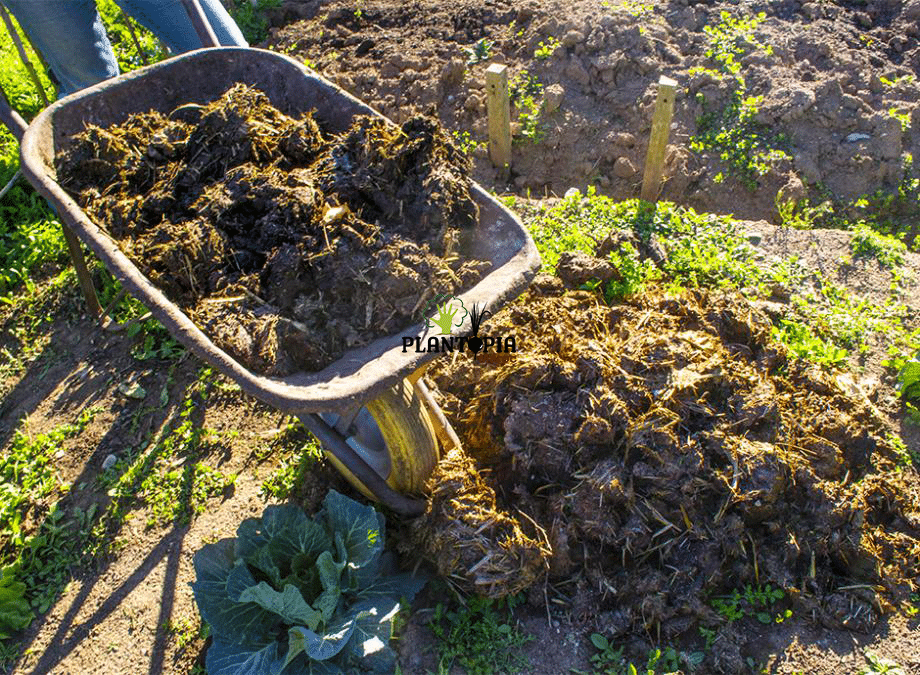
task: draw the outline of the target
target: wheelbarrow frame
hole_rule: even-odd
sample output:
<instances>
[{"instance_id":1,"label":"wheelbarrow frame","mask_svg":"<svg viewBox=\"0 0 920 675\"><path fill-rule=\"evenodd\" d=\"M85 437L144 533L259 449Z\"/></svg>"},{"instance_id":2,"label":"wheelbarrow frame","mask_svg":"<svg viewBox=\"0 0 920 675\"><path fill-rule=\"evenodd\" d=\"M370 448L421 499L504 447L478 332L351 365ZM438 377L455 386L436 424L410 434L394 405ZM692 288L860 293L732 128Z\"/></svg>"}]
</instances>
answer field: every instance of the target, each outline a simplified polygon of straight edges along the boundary
<instances>
[{"instance_id":1,"label":"wheelbarrow frame","mask_svg":"<svg viewBox=\"0 0 920 675\"><path fill-rule=\"evenodd\" d=\"M317 413L354 410L400 380L420 371L437 354L404 349L402 336L427 340L430 330L422 320L399 334L381 338L361 348L351 350L321 371L270 378L250 371L214 343L128 259L108 233L90 219L57 182L54 159L88 123L104 127L123 122L129 115L154 109L167 113L186 103L205 104L218 98L233 84L245 83L264 92L275 107L292 116L312 109L319 122L333 133L346 130L356 115L383 116L295 60L274 52L250 48L224 47L193 51L103 82L53 103L35 118L21 138L21 166L26 179L56 208L66 230L76 234L130 293L137 297L177 340L204 361L234 380L246 393L278 409L297 416L383 503L402 513L418 513L421 504L396 492L347 445L344 438ZM479 222L461 238L460 255L491 262L491 269L480 282L458 294L466 306L487 304L495 311L525 290L540 267L540 258L533 241L518 218L477 184L471 190L480 212ZM469 319L459 332L469 330Z\"/></svg>"}]
</instances>

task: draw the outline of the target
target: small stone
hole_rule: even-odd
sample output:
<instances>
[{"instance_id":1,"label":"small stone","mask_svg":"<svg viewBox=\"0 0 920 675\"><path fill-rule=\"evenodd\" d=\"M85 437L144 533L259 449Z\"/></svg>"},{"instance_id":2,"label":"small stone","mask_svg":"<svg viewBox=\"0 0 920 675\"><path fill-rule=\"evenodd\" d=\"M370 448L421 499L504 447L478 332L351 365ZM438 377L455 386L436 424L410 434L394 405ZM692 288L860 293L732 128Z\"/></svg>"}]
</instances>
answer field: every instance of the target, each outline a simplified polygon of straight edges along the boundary
<instances>
[{"instance_id":1,"label":"small stone","mask_svg":"<svg viewBox=\"0 0 920 675\"><path fill-rule=\"evenodd\" d=\"M113 454L107 455L102 464L103 471L106 471L115 466L117 462L117 457Z\"/></svg>"},{"instance_id":2,"label":"small stone","mask_svg":"<svg viewBox=\"0 0 920 675\"><path fill-rule=\"evenodd\" d=\"M617 146L629 148L634 147L636 143L636 139L633 134L625 132L618 132L612 138L612 143Z\"/></svg>"},{"instance_id":3,"label":"small stone","mask_svg":"<svg viewBox=\"0 0 920 675\"><path fill-rule=\"evenodd\" d=\"M559 109L565 97L565 91L561 84L556 83L551 85L545 89L543 106L545 113L552 113Z\"/></svg>"},{"instance_id":4,"label":"small stone","mask_svg":"<svg viewBox=\"0 0 920 675\"><path fill-rule=\"evenodd\" d=\"M792 174L785 185L778 191L777 198L777 202L784 204L789 203L796 204L803 200L807 195L807 191L805 186L800 178L794 174Z\"/></svg>"},{"instance_id":5,"label":"small stone","mask_svg":"<svg viewBox=\"0 0 920 675\"><path fill-rule=\"evenodd\" d=\"M637 170L633 163L626 157L621 156L616 161L613 168L613 172L616 177L624 179L634 176Z\"/></svg>"},{"instance_id":6,"label":"small stone","mask_svg":"<svg viewBox=\"0 0 920 675\"><path fill-rule=\"evenodd\" d=\"M123 383L118 385L117 390L125 396L137 400L143 400L146 396L146 390L138 383L131 384Z\"/></svg>"},{"instance_id":7,"label":"small stone","mask_svg":"<svg viewBox=\"0 0 920 675\"><path fill-rule=\"evenodd\" d=\"M871 138L870 134L855 132L846 136L845 141L849 143L853 143L858 142L863 140L867 140Z\"/></svg>"},{"instance_id":8,"label":"small stone","mask_svg":"<svg viewBox=\"0 0 920 675\"><path fill-rule=\"evenodd\" d=\"M920 20L920 0L908 0L903 7L901 17L905 20L909 22Z\"/></svg>"},{"instance_id":9,"label":"small stone","mask_svg":"<svg viewBox=\"0 0 920 675\"><path fill-rule=\"evenodd\" d=\"M568 188L564 194L564 198L571 198L580 195L580 191L577 187Z\"/></svg>"},{"instance_id":10,"label":"small stone","mask_svg":"<svg viewBox=\"0 0 920 675\"><path fill-rule=\"evenodd\" d=\"M747 240L751 245L756 246L762 242L763 238L763 235L760 231L752 230L745 233L744 235Z\"/></svg>"},{"instance_id":11,"label":"small stone","mask_svg":"<svg viewBox=\"0 0 920 675\"><path fill-rule=\"evenodd\" d=\"M440 76L440 80L445 86L449 86L458 84L462 81L466 71L466 65L465 61L458 59L453 59L443 66Z\"/></svg>"},{"instance_id":12,"label":"small stone","mask_svg":"<svg viewBox=\"0 0 920 675\"><path fill-rule=\"evenodd\" d=\"M591 76L579 59L573 57L566 68L565 73L578 83L586 86L591 82Z\"/></svg>"},{"instance_id":13,"label":"small stone","mask_svg":"<svg viewBox=\"0 0 920 675\"><path fill-rule=\"evenodd\" d=\"M576 288L592 280L597 280L604 282L620 277L618 270L605 260L599 259L579 251L568 251L561 254L557 266L556 273L569 288Z\"/></svg>"},{"instance_id":14,"label":"small stone","mask_svg":"<svg viewBox=\"0 0 920 675\"><path fill-rule=\"evenodd\" d=\"M561 42L562 46L568 48L573 47L583 42L585 38L584 34L577 30L571 30L565 34Z\"/></svg>"}]
</instances>

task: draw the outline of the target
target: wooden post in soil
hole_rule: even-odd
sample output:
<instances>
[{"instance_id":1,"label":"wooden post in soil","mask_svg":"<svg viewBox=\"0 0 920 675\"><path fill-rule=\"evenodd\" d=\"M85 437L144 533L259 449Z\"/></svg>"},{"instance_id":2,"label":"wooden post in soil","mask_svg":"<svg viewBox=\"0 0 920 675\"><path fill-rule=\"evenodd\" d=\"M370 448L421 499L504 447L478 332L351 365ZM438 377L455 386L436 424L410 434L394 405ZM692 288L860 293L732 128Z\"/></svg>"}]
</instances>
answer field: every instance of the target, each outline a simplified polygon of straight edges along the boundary
<instances>
[{"instance_id":1,"label":"wooden post in soil","mask_svg":"<svg viewBox=\"0 0 920 675\"><path fill-rule=\"evenodd\" d=\"M510 107L507 66L500 64L491 64L486 71L486 83L489 139L489 152L491 160L494 166L506 170L510 167L511 159L511 140Z\"/></svg>"},{"instance_id":2,"label":"wooden post in soil","mask_svg":"<svg viewBox=\"0 0 920 675\"><path fill-rule=\"evenodd\" d=\"M655 107L649 144L647 154L641 191L641 198L646 201L653 202L657 201L660 185L674 107L675 93L677 82L665 76L661 76L658 85L658 94Z\"/></svg>"}]
</instances>

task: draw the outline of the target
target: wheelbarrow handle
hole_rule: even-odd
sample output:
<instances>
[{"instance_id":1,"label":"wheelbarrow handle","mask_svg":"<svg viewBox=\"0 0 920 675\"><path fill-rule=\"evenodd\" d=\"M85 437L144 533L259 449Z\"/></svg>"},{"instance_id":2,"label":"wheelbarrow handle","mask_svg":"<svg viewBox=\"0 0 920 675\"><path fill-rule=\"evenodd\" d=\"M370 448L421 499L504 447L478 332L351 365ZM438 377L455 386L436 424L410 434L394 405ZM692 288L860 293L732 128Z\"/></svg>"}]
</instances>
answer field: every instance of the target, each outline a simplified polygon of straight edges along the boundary
<instances>
[{"instance_id":1,"label":"wheelbarrow handle","mask_svg":"<svg viewBox=\"0 0 920 675\"><path fill-rule=\"evenodd\" d=\"M181 0L182 3L201 41L204 48L221 46L209 22L200 5L199 0Z\"/></svg>"},{"instance_id":2,"label":"wheelbarrow handle","mask_svg":"<svg viewBox=\"0 0 920 675\"><path fill-rule=\"evenodd\" d=\"M18 142L21 142L22 137L26 130L27 124L20 114L11 107L5 93L0 87L0 120L11 132Z\"/></svg>"}]
</instances>

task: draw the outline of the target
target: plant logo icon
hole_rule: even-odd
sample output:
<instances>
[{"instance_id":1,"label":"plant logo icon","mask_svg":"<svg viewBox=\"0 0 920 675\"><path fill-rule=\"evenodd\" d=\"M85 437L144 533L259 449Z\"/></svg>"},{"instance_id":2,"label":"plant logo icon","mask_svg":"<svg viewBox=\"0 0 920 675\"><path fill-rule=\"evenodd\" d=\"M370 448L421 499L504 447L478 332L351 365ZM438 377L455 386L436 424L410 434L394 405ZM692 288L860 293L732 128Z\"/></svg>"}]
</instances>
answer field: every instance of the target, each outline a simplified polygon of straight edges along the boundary
<instances>
[{"instance_id":1,"label":"plant logo icon","mask_svg":"<svg viewBox=\"0 0 920 675\"><path fill-rule=\"evenodd\" d=\"M425 305L426 327L440 329L440 335L450 335L453 329L461 327L469 313L460 298L446 294L437 294Z\"/></svg>"}]
</instances>

